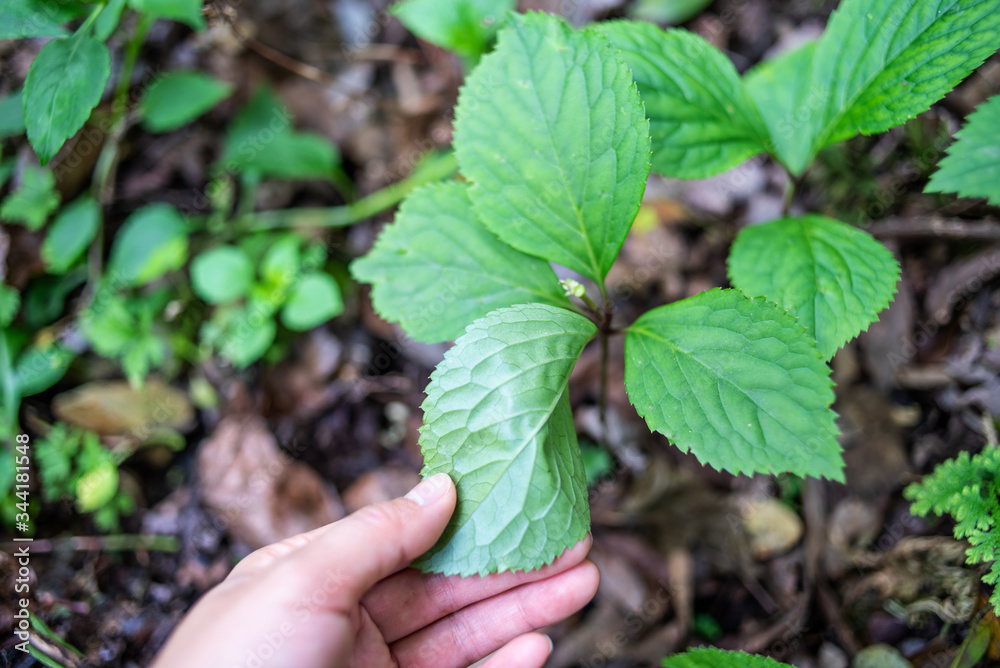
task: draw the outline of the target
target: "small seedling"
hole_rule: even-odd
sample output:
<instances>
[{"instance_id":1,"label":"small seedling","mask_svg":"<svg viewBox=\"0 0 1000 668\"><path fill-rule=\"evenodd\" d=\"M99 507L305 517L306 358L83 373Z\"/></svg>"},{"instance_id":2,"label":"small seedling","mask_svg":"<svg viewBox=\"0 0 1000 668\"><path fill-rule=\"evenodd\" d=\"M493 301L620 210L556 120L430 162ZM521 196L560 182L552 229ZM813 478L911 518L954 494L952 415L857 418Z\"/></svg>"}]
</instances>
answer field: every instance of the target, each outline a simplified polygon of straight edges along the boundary
<instances>
[{"instance_id":1,"label":"small seedling","mask_svg":"<svg viewBox=\"0 0 1000 668\"><path fill-rule=\"evenodd\" d=\"M355 278L372 284L372 302L380 314L420 341L457 340L430 377L420 438L427 475L447 471L458 483L458 509L440 542L417 563L426 570L462 575L541 567L584 536L589 528L586 482L568 399L568 377L586 344L598 338L606 357L608 337L624 335L625 385L629 398L649 427L708 465L737 474L783 473L843 480L843 462L837 438L829 360L840 347L863 331L891 301L900 270L890 252L868 234L845 223L816 215L787 217L741 231L728 260L732 289L716 289L651 310L622 328L604 282L638 212L649 170L680 178L706 178L764 152L786 168L794 183L822 148L857 135L884 131L924 111L995 51L1000 42L1000 0L939 2L844 0L820 40L759 66L742 79L722 53L695 34L627 21L601 23L579 30L544 14L510 15L493 52L483 57L464 85L456 109L454 146L463 180L412 192L369 254L351 265ZM549 263L572 269L590 290L559 282Z\"/></svg>"}]
</instances>

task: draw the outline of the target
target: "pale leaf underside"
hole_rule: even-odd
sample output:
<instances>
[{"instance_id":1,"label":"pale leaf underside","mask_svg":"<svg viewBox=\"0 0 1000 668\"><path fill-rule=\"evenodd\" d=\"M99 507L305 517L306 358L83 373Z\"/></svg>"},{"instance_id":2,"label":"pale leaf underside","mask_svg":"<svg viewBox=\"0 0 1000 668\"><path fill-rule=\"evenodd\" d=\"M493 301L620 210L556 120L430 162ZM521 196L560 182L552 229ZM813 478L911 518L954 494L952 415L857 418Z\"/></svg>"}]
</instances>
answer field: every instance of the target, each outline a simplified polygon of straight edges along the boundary
<instances>
[{"instance_id":1,"label":"pale leaf underside","mask_svg":"<svg viewBox=\"0 0 1000 668\"><path fill-rule=\"evenodd\" d=\"M585 344L593 337L597 328L587 319L563 309L533 303L497 310L474 322L433 372L423 407L425 423L419 440L425 459L424 476L446 471L457 482L458 508L439 543L415 564L426 571L465 575L540 568L584 537L590 526L586 482L567 394L568 376Z\"/></svg>"}]
</instances>

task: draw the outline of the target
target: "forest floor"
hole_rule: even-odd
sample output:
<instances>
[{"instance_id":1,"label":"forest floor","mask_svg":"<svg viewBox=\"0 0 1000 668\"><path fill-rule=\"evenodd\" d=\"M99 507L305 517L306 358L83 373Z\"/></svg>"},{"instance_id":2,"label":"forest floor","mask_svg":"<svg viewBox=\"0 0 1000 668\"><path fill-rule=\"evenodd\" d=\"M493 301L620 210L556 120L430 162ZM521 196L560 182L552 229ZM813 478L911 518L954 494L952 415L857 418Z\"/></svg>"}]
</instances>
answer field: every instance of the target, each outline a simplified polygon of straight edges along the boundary
<instances>
[{"instance_id":1,"label":"forest floor","mask_svg":"<svg viewBox=\"0 0 1000 668\"><path fill-rule=\"evenodd\" d=\"M892 249L904 268L897 297L871 329L839 352L833 362L847 483L782 476L735 477L702 466L647 429L623 393L621 340L612 340L607 445L614 458L595 469L591 497L595 560L603 577L592 604L548 631L556 643L550 666L650 666L687 646L706 643L763 654L805 668L845 668L862 649L884 642L919 668L950 666L973 625L992 624L993 666L1000 666L1000 621L983 614L986 594L947 522L912 517L901 490L945 459L995 439L1000 406L1000 213L979 201L924 195L922 188L966 114L1000 87L1000 59L995 56L942 102L903 127L826 150L808 176L791 211L816 211L860 225ZM416 344L373 313L364 287L346 291L346 311L329 324L293 340L286 359L240 372L219 364L186 371L151 389L175 400L186 447L143 449L123 465L123 478L140 500L136 513L123 519L122 533L173 536L166 544L104 538L67 503L43 506L33 571L36 610L56 635L80 650L83 659L52 644L64 665L147 666L185 611L251 549L405 492L418 480L420 407L429 373L447 347ZM197 35L175 24L153 33L139 60L141 68L196 66L238 85L238 92L199 123L175 134L131 136L119 173L113 210L120 218L147 201L195 207L226 123L261 82L269 82L292 111L297 127L321 133L335 142L360 193L370 193L408 174L418 154L451 143L451 114L464 73L458 58L414 39L376 0L291 0L281 3L213 3L209 30ZM619 323L627 324L647 308L728 284L724 259L739 228L781 215L787 176L770 161L756 160L704 182L651 178L642 214L609 278ZM741 72L778 50L819 34L835 1L718 0L685 26L725 50ZM117 375L97 362L23 404L22 421L59 419L82 425L118 419L136 397L111 397L98 382ZM602 441L597 404L599 351L588 347L571 380L571 400L581 441ZM257 195L259 209L335 205L341 200L328 183L267 182ZM335 261L345 264L368 249L390 213L325 236ZM557 11L570 6L575 23L627 14L631 2L535 0L521 6ZM29 40L2 53L17 78L41 45ZM0 666L28 666L5 637ZM0 582L14 578L15 561L0 551ZM214 408L192 398L207 382L218 396ZM12 244L30 244L27 232L12 230Z\"/></svg>"}]
</instances>

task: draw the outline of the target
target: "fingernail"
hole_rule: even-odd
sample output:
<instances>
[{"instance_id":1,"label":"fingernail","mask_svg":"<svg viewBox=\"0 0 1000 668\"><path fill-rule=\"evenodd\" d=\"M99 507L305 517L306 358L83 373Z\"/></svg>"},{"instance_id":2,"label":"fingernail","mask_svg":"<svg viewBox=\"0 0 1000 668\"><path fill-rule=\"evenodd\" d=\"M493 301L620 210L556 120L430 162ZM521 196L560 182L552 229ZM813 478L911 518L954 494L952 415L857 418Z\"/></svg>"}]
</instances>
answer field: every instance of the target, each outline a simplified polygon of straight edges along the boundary
<instances>
[{"instance_id":1,"label":"fingernail","mask_svg":"<svg viewBox=\"0 0 1000 668\"><path fill-rule=\"evenodd\" d=\"M548 641L549 647L549 653L551 654L554 649L554 644L552 638L547 635L545 635L545 637Z\"/></svg>"},{"instance_id":2,"label":"fingernail","mask_svg":"<svg viewBox=\"0 0 1000 668\"><path fill-rule=\"evenodd\" d=\"M405 498L410 500L422 506L426 506L440 499L445 493L449 485L449 476L444 473L439 473L429 478L426 478L406 494Z\"/></svg>"}]
</instances>

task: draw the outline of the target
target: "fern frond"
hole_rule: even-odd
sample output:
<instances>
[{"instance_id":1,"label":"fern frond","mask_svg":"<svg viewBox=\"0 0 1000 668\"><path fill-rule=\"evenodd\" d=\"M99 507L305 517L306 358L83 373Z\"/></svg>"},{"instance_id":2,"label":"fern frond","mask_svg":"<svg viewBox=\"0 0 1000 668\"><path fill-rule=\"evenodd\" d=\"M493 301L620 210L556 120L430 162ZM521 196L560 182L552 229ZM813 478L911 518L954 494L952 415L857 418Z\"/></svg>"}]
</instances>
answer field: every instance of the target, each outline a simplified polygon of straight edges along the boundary
<instances>
[{"instance_id":1,"label":"fern frond","mask_svg":"<svg viewBox=\"0 0 1000 668\"><path fill-rule=\"evenodd\" d=\"M942 463L919 483L913 484L904 490L904 496L912 502L911 511L916 515L925 516L931 513L951 516L955 521L954 534L957 539L965 539L969 544L966 554L968 564L991 564L990 569L982 578L985 583L992 585L1000 584L1000 488L1000 447L990 446L977 455L970 456L968 452L962 452L956 458ZM990 602L1000 616L1000 586L995 586Z\"/></svg>"}]
</instances>

